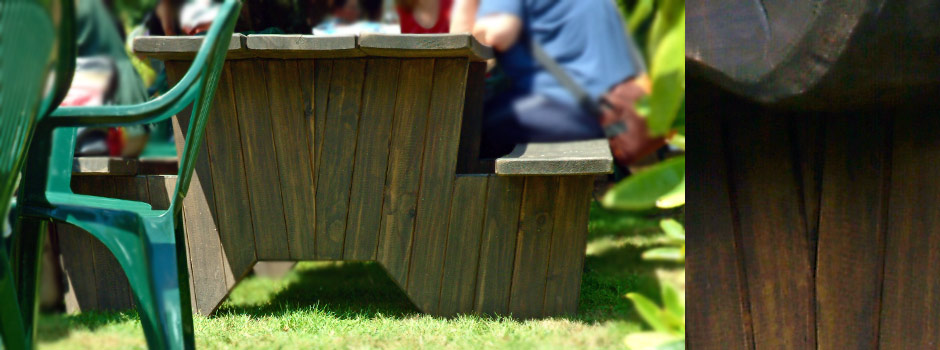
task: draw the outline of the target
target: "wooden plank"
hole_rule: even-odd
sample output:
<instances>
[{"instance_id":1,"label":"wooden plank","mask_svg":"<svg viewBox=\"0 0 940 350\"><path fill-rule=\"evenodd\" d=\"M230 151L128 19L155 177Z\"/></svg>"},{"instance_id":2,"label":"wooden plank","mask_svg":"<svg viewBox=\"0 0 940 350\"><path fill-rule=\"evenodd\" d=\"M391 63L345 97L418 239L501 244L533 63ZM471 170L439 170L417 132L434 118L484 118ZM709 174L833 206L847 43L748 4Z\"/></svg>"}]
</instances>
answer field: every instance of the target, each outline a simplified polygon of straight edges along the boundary
<instances>
[{"instance_id":1,"label":"wooden plank","mask_svg":"<svg viewBox=\"0 0 940 350\"><path fill-rule=\"evenodd\" d=\"M486 209L487 181L487 176L474 175L476 176L456 176L450 209L450 222L447 232L445 254L442 262L443 268L443 273L441 278L439 304L435 309L438 315L451 316L460 313L469 313L473 311L480 252L480 245Z\"/></svg>"},{"instance_id":2,"label":"wooden plank","mask_svg":"<svg viewBox=\"0 0 940 350\"><path fill-rule=\"evenodd\" d=\"M270 110L273 126L277 160L289 243L291 259L301 260L314 254L302 250L311 244L305 241L314 239L315 216L309 214L314 203L316 194L312 176L313 170L310 149L308 145L307 119L303 109L304 104L297 62L284 60L272 60L266 62Z\"/></svg>"},{"instance_id":3,"label":"wooden plank","mask_svg":"<svg viewBox=\"0 0 940 350\"><path fill-rule=\"evenodd\" d=\"M613 172L613 159L607 139L591 140L548 143L536 143L520 144L515 147L511 153L496 160L495 173L503 175L571 175L608 174Z\"/></svg>"},{"instance_id":4,"label":"wooden plank","mask_svg":"<svg viewBox=\"0 0 940 350\"><path fill-rule=\"evenodd\" d=\"M788 348L815 349L815 307L814 284L802 202L803 191L797 181L799 175L795 164L788 120L772 113L755 113L745 110L729 121L729 143L726 149L732 151L731 168L732 198L737 215L741 246L746 272L755 348Z\"/></svg>"},{"instance_id":5,"label":"wooden plank","mask_svg":"<svg viewBox=\"0 0 940 350\"><path fill-rule=\"evenodd\" d=\"M209 164L212 177L214 201L218 204L215 208L215 216L222 250L222 270L227 289L234 287L235 283L248 273L256 260L255 243L250 203L241 141L233 94L231 64L226 63L220 76L205 132L206 148L211 160Z\"/></svg>"},{"instance_id":6,"label":"wooden plank","mask_svg":"<svg viewBox=\"0 0 940 350\"><path fill-rule=\"evenodd\" d=\"M130 309L133 305L131 290L128 280L118 261L105 245L98 241L93 246L95 273L95 283L99 286L107 286L107 292L102 292L99 288L97 296L97 309L107 311ZM95 181L95 177L89 177L90 188L87 194L97 196L124 199L131 199L121 195L116 189L116 184L113 177L100 177L100 181Z\"/></svg>"},{"instance_id":7,"label":"wooden plank","mask_svg":"<svg viewBox=\"0 0 940 350\"><path fill-rule=\"evenodd\" d=\"M253 34L248 36L246 44L252 55L257 57L278 58L282 59L289 58L349 58L365 56L365 53L358 49L356 35L333 35L325 36L303 35L269 35Z\"/></svg>"},{"instance_id":8,"label":"wooden plank","mask_svg":"<svg viewBox=\"0 0 940 350\"><path fill-rule=\"evenodd\" d=\"M432 82L433 68L433 60L406 60L402 62L390 148L389 161L385 186L385 201L382 214L381 233L378 245L377 258L400 287L405 288L411 249L421 166L422 152L424 148L425 136Z\"/></svg>"},{"instance_id":9,"label":"wooden plank","mask_svg":"<svg viewBox=\"0 0 940 350\"><path fill-rule=\"evenodd\" d=\"M478 313L485 314L508 314L516 246L519 214L524 186L524 177L505 177L490 175L488 181L486 208L480 254L474 310Z\"/></svg>"},{"instance_id":10,"label":"wooden plank","mask_svg":"<svg viewBox=\"0 0 940 350\"><path fill-rule=\"evenodd\" d=\"M370 56L397 57L431 57L435 58L454 57L461 57L476 61L483 61L495 57L492 49L481 44L471 34L391 34L363 33L359 38L360 49Z\"/></svg>"},{"instance_id":11,"label":"wooden plank","mask_svg":"<svg viewBox=\"0 0 940 350\"><path fill-rule=\"evenodd\" d=\"M485 86L486 63L480 62L471 62L467 76L467 81L461 130L457 172L462 174L481 173L492 173L492 169L483 168L480 159L480 145L482 137L483 109Z\"/></svg>"},{"instance_id":12,"label":"wooden plank","mask_svg":"<svg viewBox=\"0 0 940 350\"><path fill-rule=\"evenodd\" d=\"M544 315L574 315L577 311L581 282L581 277L585 255L587 231L594 180L593 176L560 177L555 207L553 229L544 305Z\"/></svg>"},{"instance_id":13,"label":"wooden plank","mask_svg":"<svg viewBox=\"0 0 940 350\"><path fill-rule=\"evenodd\" d=\"M877 349L884 256L885 227L887 223L887 190L889 171L889 139L890 123L886 117L879 114L853 114L816 120L826 123L825 165L822 191L816 276L817 325L818 349Z\"/></svg>"},{"instance_id":14,"label":"wooden plank","mask_svg":"<svg viewBox=\"0 0 940 350\"><path fill-rule=\"evenodd\" d=\"M284 212L272 130L270 111L267 107L268 99L263 65L261 61L253 60L231 62L232 76L239 77L232 81L235 105L242 145L252 221L254 231L256 250L258 260L285 260L290 258Z\"/></svg>"},{"instance_id":15,"label":"wooden plank","mask_svg":"<svg viewBox=\"0 0 940 350\"><path fill-rule=\"evenodd\" d=\"M208 138L204 137L197 153L193 172L191 176L189 190L183 202L183 220L186 231L188 255L190 262L190 279L192 283L190 293L193 299L192 304L195 311L204 315L210 314L217 305L217 300L222 299L227 293L225 273L226 267L223 259L215 197L215 186L211 166L212 160L209 155ZM187 108L174 118L178 124L174 131L178 154L182 154L190 123L191 108ZM213 108L217 108L217 104L225 99L213 97ZM172 67L168 70L175 71L179 68L174 65L167 65ZM182 76L181 72L174 72L173 76ZM215 116L210 112L207 118L211 119ZM226 91L216 93L223 95Z\"/></svg>"},{"instance_id":16,"label":"wooden plank","mask_svg":"<svg viewBox=\"0 0 940 350\"><path fill-rule=\"evenodd\" d=\"M937 232L940 222L940 208L937 204L940 193L940 186L937 182L940 170L934 159L940 155L940 140L936 136L940 129L940 123L932 113L911 108L892 115L893 127L890 192L881 307L879 344L881 349L911 349L932 348L940 342L940 321L936 316L940 311L940 237Z\"/></svg>"},{"instance_id":17,"label":"wooden plank","mask_svg":"<svg viewBox=\"0 0 940 350\"><path fill-rule=\"evenodd\" d=\"M130 176L138 175L139 162L137 159L114 157L77 157L73 159L73 174L92 175Z\"/></svg>"},{"instance_id":18,"label":"wooden plank","mask_svg":"<svg viewBox=\"0 0 940 350\"><path fill-rule=\"evenodd\" d=\"M356 156L356 162L349 202L349 212L346 225L346 236L344 250L344 260L375 260L376 248L381 222L384 188L393 119L394 114L387 112L390 106L394 105L397 94L400 61L393 59L370 59L367 64Z\"/></svg>"},{"instance_id":19,"label":"wooden plank","mask_svg":"<svg viewBox=\"0 0 940 350\"><path fill-rule=\"evenodd\" d=\"M827 115L804 112L799 115L786 115L792 119L794 135L795 150L799 167L801 186L803 190L803 203L806 220L806 230L809 247L811 266L814 271L816 270L817 256L817 245L819 234L821 189L822 185L824 152L819 150L824 150L826 146L825 125L821 120L828 117Z\"/></svg>"},{"instance_id":20,"label":"wooden plank","mask_svg":"<svg viewBox=\"0 0 940 350\"><path fill-rule=\"evenodd\" d=\"M150 202L154 210L167 210L171 204L171 199L174 193L177 180L177 176L146 176L150 194ZM183 220L187 240L186 242L190 263L188 267L189 277L191 304L194 312L198 312L204 315L210 314L199 311L197 303L196 290L192 259L192 253L190 241L194 232L192 232L185 222L185 213ZM223 289L225 288L224 277L223 279L212 281L201 281L222 285Z\"/></svg>"},{"instance_id":21,"label":"wooden plank","mask_svg":"<svg viewBox=\"0 0 940 350\"><path fill-rule=\"evenodd\" d=\"M549 262L549 253L551 248L554 220L553 216L559 183L559 177L533 176L526 178L521 207L513 273L509 304L509 311L515 317L523 319L543 316L544 297L546 289L547 266Z\"/></svg>"},{"instance_id":22,"label":"wooden plank","mask_svg":"<svg viewBox=\"0 0 940 350\"><path fill-rule=\"evenodd\" d=\"M413 298L418 308L426 312L434 313L439 304L442 279L443 260L446 243L451 201L450 195L453 191L453 183L456 170L457 150L459 145L460 119L462 113L468 63L466 59L437 59L434 64L434 80L430 98L429 119L424 146L420 187L415 223L412 255L406 291Z\"/></svg>"},{"instance_id":23,"label":"wooden plank","mask_svg":"<svg viewBox=\"0 0 940 350\"><path fill-rule=\"evenodd\" d=\"M98 294L96 281L95 254L95 245L103 244L84 230L72 225L59 222L55 224L58 237L59 248L65 280L66 289L64 297L64 301L67 313L73 313L98 309ZM85 194L92 192L94 187L100 185L104 178L79 176L72 179L71 186L74 193Z\"/></svg>"},{"instance_id":24,"label":"wooden plank","mask_svg":"<svg viewBox=\"0 0 940 350\"><path fill-rule=\"evenodd\" d=\"M152 58L166 61L169 60L192 60L201 46L204 37L200 36L142 36L134 39L133 44L133 51L138 54ZM246 38L243 34L234 33L230 41L226 58L230 59L243 58L248 56L248 51L245 44Z\"/></svg>"},{"instance_id":25,"label":"wooden plank","mask_svg":"<svg viewBox=\"0 0 940 350\"><path fill-rule=\"evenodd\" d=\"M687 172L688 185L687 194L689 203L697 203L686 207L687 245L693 249L687 249L687 299L696 301L687 304L687 323L697 326L687 328L688 343L691 348L706 350L737 350L754 349L749 312L747 282L743 265L740 260L743 253L736 235L729 186L728 167L723 140L720 111L689 120L689 126L699 131L688 139L689 147L699 152L695 157L688 157ZM708 98L700 100L693 95L706 112L714 109Z\"/></svg>"},{"instance_id":26,"label":"wooden plank","mask_svg":"<svg viewBox=\"0 0 940 350\"><path fill-rule=\"evenodd\" d=\"M343 258L346 224L352 179L354 168L361 98L365 67L365 61L357 59L335 61L333 65L333 79L331 84L322 144L323 148L320 154L321 164L326 165L318 169L316 200L316 254L319 259L339 260Z\"/></svg>"}]
</instances>

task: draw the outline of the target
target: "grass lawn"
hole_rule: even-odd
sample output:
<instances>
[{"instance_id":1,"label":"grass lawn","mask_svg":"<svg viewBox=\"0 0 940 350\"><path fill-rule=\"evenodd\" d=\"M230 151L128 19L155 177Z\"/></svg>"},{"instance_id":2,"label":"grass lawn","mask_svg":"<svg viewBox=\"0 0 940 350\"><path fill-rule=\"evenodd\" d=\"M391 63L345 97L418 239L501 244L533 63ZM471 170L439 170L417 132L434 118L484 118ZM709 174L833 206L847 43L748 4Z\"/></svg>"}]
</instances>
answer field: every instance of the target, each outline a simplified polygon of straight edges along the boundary
<instances>
[{"instance_id":1,"label":"grass lawn","mask_svg":"<svg viewBox=\"0 0 940 350\"><path fill-rule=\"evenodd\" d=\"M684 273L681 267L644 262L638 258L641 251L662 241L657 224L658 218L606 212L595 205L592 209L589 236L581 292L579 313L575 316L521 322L506 318L462 316L450 320L421 315L376 263L304 262L282 279L250 277L241 282L214 317L195 316L196 345L203 349L413 348L565 348L576 347L623 348L623 336L645 328L624 295L632 290L658 297L657 274L684 286ZM39 349L125 349L146 348L142 331L134 311L109 313L55 314L43 315L39 322Z\"/></svg>"}]
</instances>

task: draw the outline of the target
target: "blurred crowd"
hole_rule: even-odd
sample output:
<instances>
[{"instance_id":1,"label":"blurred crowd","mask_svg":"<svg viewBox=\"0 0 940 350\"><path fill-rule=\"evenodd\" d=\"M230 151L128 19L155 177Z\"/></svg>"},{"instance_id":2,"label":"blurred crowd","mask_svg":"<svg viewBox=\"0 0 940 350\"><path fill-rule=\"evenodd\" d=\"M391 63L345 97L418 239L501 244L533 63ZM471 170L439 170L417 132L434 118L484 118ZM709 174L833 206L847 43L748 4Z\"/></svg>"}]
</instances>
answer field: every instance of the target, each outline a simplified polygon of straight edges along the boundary
<instances>
[{"instance_id":1,"label":"blurred crowd","mask_svg":"<svg viewBox=\"0 0 940 350\"><path fill-rule=\"evenodd\" d=\"M616 151L615 137L630 134L633 143L642 142L645 148L635 153L648 153L660 143L636 135L644 129L634 109L635 102L648 92L643 63L626 29L626 23L612 0L243 0L243 7L235 31L247 34L353 34L369 32L426 34L431 33L471 33L481 42L494 48L498 58L488 64L483 153L492 156L507 152L516 142L559 141L607 137ZM79 58L77 73L65 105L138 104L168 89L161 62L134 56L129 49L134 37L149 35L199 35L207 30L217 12L218 5L209 0L77 0ZM152 125L147 127L80 131L77 155L139 156L143 153L155 156L173 156L170 125Z\"/></svg>"}]
</instances>

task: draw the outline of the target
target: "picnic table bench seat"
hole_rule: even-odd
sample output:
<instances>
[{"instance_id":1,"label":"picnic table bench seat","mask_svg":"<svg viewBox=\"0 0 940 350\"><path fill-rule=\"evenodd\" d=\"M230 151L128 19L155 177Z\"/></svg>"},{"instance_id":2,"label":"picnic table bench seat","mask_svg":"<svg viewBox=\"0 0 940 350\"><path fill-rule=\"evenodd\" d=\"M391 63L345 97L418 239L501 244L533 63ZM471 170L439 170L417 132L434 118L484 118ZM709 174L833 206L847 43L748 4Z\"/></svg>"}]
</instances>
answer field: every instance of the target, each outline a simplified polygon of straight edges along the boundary
<instances>
[{"instance_id":1,"label":"picnic table bench seat","mask_svg":"<svg viewBox=\"0 0 940 350\"><path fill-rule=\"evenodd\" d=\"M461 313L499 314L525 318L574 313L577 308L593 179L612 170L612 158L605 140L519 145L513 152L497 159L480 159L479 152L485 61L493 52L467 35L367 35L357 36L265 35L233 35L191 186L183 208L189 251L195 311L210 315L231 290L260 261L343 260L378 262L421 311L447 317ZM135 52L164 60L170 83L181 77L201 39L190 37L149 37L135 40ZM178 143L185 139L189 117L184 113L174 120Z\"/></svg>"}]
</instances>

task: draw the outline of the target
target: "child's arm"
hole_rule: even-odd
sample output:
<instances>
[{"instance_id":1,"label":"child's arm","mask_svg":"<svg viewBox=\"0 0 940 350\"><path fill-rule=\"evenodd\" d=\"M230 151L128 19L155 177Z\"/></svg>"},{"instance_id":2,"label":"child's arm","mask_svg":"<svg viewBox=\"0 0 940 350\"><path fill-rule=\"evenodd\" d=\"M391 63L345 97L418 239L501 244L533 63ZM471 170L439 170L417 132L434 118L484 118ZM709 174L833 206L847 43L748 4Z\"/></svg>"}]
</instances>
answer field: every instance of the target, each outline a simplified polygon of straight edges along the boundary
<instances>
[{"instance_id":1,"label":"child's arm","mask_svg":"<svg viewBox=\"0 0 940 350\"><path fill-rule=\"evenodd\" d=\"M504 51L511 47L517 40L522 29L522 19L515 15L499 13L485 16L477 20L473 27L473 34L476 39L482 43L492 47L498 51Z\"/></svg>"},{"instance_id":2,"label":"child's arm","mask_svg":"<svg viewBox=\"0 0 940 350\"><path fill-rule=\"evenodd\" d=\"M479 0L455 0L452 9L450 29L450 33L472 33L479 4Z\"/></svg>"}]
</instances>

